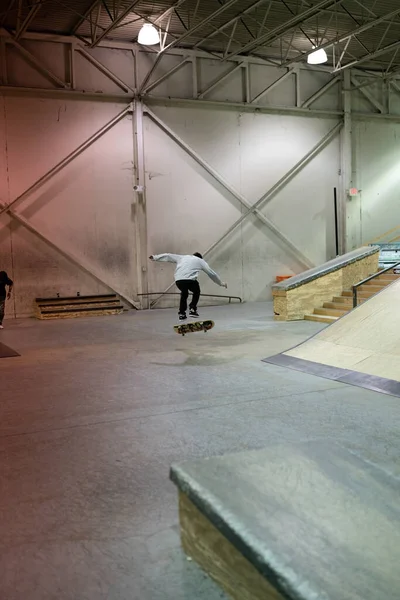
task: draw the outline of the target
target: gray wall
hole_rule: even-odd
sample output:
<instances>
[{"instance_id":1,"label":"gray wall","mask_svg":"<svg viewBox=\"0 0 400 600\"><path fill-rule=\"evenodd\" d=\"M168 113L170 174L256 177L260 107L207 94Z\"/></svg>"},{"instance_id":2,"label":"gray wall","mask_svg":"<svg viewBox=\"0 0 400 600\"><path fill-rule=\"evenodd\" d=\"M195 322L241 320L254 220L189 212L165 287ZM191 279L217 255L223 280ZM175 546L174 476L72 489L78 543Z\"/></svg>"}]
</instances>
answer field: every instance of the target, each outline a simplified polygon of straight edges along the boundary
<instances>
[{"instance_id":1,"label":"gray wall","mask_svg":"<svg viewBox=\"0 0 400 600\"><path fill-rule=\"evenodd\" d=\"M309 120L296 117L261 114L244 114L197 108L157 108L157 114L252 205L310 150L335 123L329 120ZM149 250L156 253L166 251L187 253L208 248L237 220L243 210L238 200L219 188L201 168L151 121L146 120L145 137L145 158L147 174L148 230ZM336 139L275 197L261 211L316 265L334 256L333 188L338 182L338 140ZM248 300L260 300L269 298L269 286L277 274L292 273L304 269L259 219L253 216L247 220L210 254L210 261L228 283L231 292ZM150 267L150 289L162 290L170 283L172 270L155 264ZM221 293L212 283L204 279L204 292Z\"/></svg>"},{"instance_id":2,"label":"gray wall","mask_svg":"<svg viewBox=\"0 0 400 600\"><path fill-rule=\"evenodd\" d=\"M354 133L355 174L361 192L359 197L355 199L355 215L351 225L354 232L354 245L361 245L382 237L385 232L390 232L382 238L388 240L400 235L400 123L363 122L355 124Z\"/></svg>"},{"instance_id":3,"label":"gray wall","mask_svg":"<svg viewBox=\"0 0 400 600\"><path fill-rule=\"evenodd\" d=\"M31 315L35 296L99 293L114 289L133 299L142 290L161 291L173 281L173 267L167 264L147 264L146 254L169 251L179 253L203 252L218 241L245 210L237 195L252 205L301 160L342 118L342 97L339 82L324 90L333 77L325 70L303 68L289 73L253 59L241 59L234 73L224 76L233 68L203 54L177 51L166 56L151 76L143 101L170 130L170 136L145 113L139 154L143 143L146 220L138 225L137 208L144 196L133 190L135 142L132 111L58 173L18 201L12 209L42 236L5 214L0 215L0 266L16 280L15 299L8 306L9 317ZM49 70L76 90L57 90L57 84L10 46L6 47L7 77L0 88L0 202L10 203L128 105L154 59L152 55L127 45L90 50L98 65L90 63L62 37L48 43L32 35L22 44ZM254 214L248 217L211 252L207 259L229 284L229 292L249 300L270 299L270 285L278 274L292 274L331 258L335 255L333 188L343 189L341 173L341 138L339 134L260 209L281 235L277 236ZM354 92L353 153L353 182L363 193L349 204L347 219L348 250L394 226L398 211L397 191L397 123L384 116L361 92ZM221 290L202 277L204 292L220 294ZM217 182L199 162L205 161L227 186ZM73 73L65 56L67 51L73 54ZM184 60L183 67L169 75L169 71ZM270 89L257 100L256 96L271 85ZM38 90L23 92L19 86ZM373 91L378 102L380 91Z\"/></svg>"}]
</instances>

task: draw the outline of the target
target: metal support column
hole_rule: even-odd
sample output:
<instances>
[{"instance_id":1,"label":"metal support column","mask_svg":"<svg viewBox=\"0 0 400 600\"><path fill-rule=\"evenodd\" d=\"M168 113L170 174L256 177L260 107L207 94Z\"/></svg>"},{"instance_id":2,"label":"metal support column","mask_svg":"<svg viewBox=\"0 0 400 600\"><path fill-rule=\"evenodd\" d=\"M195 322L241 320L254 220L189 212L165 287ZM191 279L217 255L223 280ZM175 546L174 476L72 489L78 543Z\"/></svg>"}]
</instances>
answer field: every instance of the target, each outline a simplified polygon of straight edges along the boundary
<instances>
[{"instance_id":1,"label":"metal support column","mask_svg":"<svg viewBox=\"0 0 400 600\"><path fill-rule=\"evenodd\" d=\"M355 247L352 232L352 223L349 222L350 214L348 214L349 196L349 190L352 186L352 111L351 82L351 75L350 71L344 71L343 76L342 96L344 115L344 124L340 136L340 182L338 212L339 253L343 254Z\"/></svg>"},{"instance_id":2,"label":"metal support column","mask_svg":"<svg viewBox=\"0 0 400 600\"><path fill-rule=\"evenodd\" d=\"M133 187L134 193L132 208L133 229L134 241L134 249L136 269L135 278L137 282L137 286L138 294L148 294L148 281L147 230L146 192L145 185L144 144L143 117L143 105L140 100L136 100L133 104L133 135L134 157ZM140 295L142 308L146 308L149 301L148 297Z\"/></svg>"},{"instance_id":3,"label":"metal support column","mask_svg":"<svg viewBox=\"0 0 400 600\"><path fill-rule=\"evenodd\" d=\"M295 94L296 100L296 105L297 107L301 107L302 103L301 94L301 82L300 78L301 76L301 71L298 66L295 69L295 80L296 90Z\"/></svg>"}]
</instances>

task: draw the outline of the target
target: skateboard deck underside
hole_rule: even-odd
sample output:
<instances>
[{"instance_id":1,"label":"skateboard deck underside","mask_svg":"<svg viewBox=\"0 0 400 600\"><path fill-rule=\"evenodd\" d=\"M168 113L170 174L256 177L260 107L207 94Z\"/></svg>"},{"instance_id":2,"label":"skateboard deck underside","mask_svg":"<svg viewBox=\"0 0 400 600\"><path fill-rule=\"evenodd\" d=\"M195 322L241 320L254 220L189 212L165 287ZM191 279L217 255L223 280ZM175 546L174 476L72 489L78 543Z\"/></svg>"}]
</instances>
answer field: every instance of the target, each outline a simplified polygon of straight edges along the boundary
<instances>
[{"instance_id":1,"label":"skateboard deck underside","mask_svg":"<svg viewBox=\"0 0 400 600\"><path fill-rule=\"evenodd\" d=\"M185 335L186 333L190 333L202 331L206 332L214 327L214 322L211 320L207 320L203 321L196 321L179 325L174 326L174 331L181 335Z\"/></svg>"}]
</instances>

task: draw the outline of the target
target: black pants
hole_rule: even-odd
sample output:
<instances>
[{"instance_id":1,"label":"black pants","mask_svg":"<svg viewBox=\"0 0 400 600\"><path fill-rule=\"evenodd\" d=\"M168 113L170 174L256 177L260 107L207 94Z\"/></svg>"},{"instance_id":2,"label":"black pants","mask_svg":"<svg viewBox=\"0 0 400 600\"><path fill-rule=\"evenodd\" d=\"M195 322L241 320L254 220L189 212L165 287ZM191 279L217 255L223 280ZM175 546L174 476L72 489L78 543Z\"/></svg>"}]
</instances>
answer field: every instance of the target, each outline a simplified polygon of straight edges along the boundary
<instances>
[{"instance_id":1,"label":"black pants","mask_svg":"<svg viewBox=\"0 0 400 600\"><path fill-rule=\"evenodd\" d=\"M4 318L5 306L6 297L0 297L0 324L1 326Z\"/></svg>"},{"instance_id":2,"label":"black pants","mask_svg":"<svg viewBox=\"0 0 400 600\"><path fill-rule=\"evenodd\" d=\"M180 280L176 281L176 285L181 292L180 304L179 309L179 313L182 314L186 313L187 307L187 302L189 291L192 293L192 300L189 306L190 310L197 310L197 306L200 296L200 287L198 281L194 280Z\"/></svg>"}]
</instances>

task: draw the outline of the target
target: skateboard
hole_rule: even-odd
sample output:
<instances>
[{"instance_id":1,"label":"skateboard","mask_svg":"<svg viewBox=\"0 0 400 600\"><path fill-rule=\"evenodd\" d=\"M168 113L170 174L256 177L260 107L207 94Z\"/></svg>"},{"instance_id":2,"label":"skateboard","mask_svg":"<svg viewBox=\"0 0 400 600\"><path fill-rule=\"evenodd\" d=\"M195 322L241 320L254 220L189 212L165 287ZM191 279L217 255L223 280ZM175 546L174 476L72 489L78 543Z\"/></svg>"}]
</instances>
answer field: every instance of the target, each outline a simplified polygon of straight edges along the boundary
<instances>
[{"instance_id":1,"label":"skateboard","mask_svg":"<svg viewBox=\"0 0 400 600\"><path fill-rule=\"evenodd\" d=\"M174 331L179 334L183 336L187 333L202 331L206 332L214 327L215 323L211 320L207 320L203 321L196 321L185 323L178 325L174 326Z\"/></svg>"}]
</instances>

